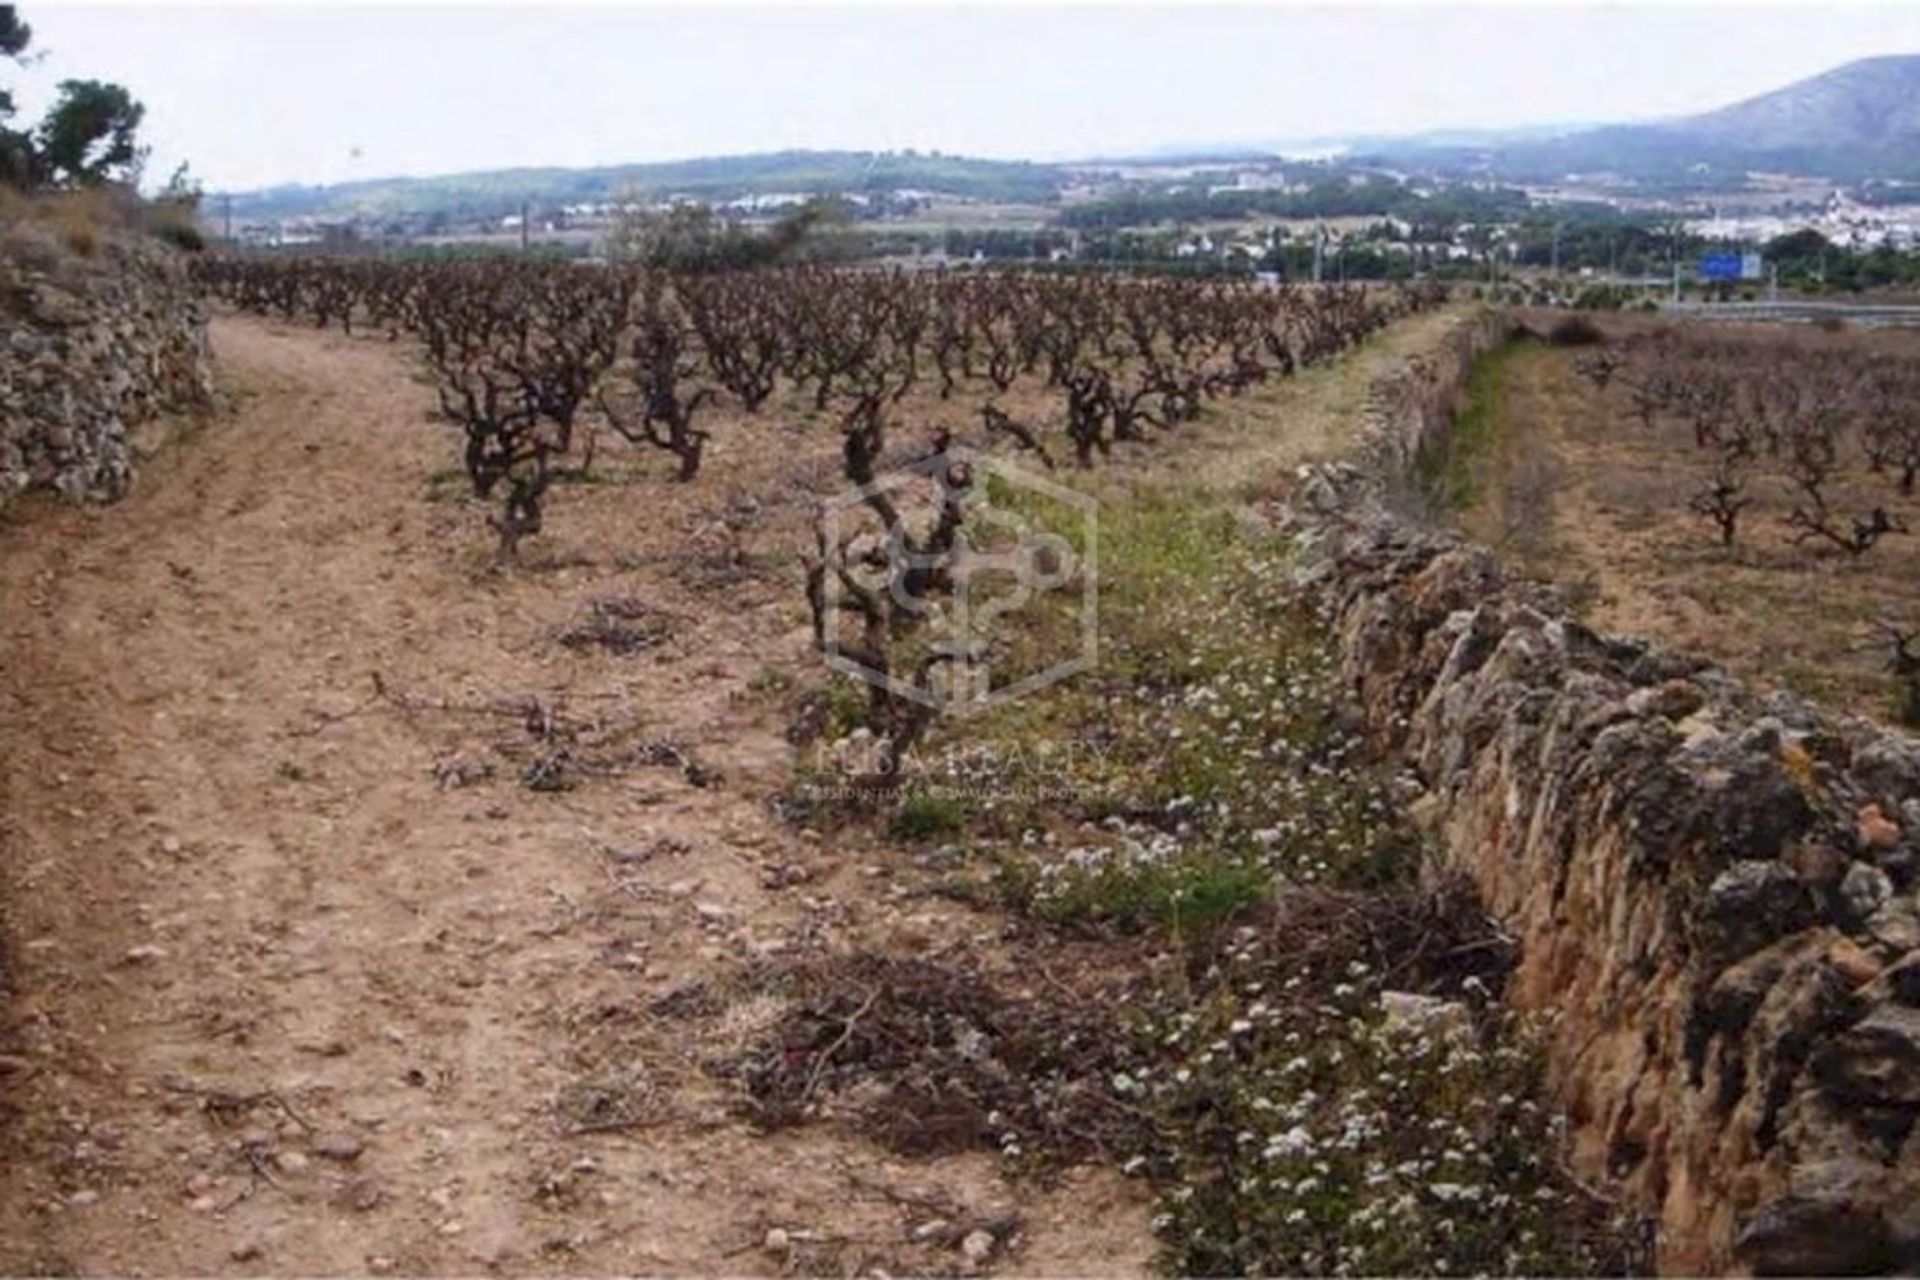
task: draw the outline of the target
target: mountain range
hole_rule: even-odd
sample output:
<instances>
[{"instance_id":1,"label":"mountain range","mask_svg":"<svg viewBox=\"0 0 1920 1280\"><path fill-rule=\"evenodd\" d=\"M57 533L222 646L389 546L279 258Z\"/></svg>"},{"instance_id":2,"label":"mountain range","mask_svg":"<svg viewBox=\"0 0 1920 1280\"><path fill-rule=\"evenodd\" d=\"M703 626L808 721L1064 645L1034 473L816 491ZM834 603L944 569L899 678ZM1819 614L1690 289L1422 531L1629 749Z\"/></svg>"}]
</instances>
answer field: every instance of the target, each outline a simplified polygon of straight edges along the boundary
<instances>
[{"instance_id":1,"label":"mountain range","mask_svg":"<svg viewBox=\"0 0 1920 1280\"><path fill-rule=\"evenodd\" d=\"M1751 172L1777 172L1845 180L1920 178L1920 55L1890 55L1859 60L1707 113L1644 124L1598 126L1545 137L1495 139L1475 145L1436 145L1416 140L1380 144L1374 153L1395 160L1519 179L1547 180L1573 173L1606 173L1643 182L1682 181L1705 187L1736 180Z\"/></svg>"},{"instance_id":2,"label":"mountain range","mask_svg":"<svg viewBox=\"0 0 1920 1280\"><path fill-rule=\"evenodd\" d=\"M1450 130L1393 138L1332 139L1348 156L1420 171L1514 181L1552 181L1572 174L1601 175L1643 186L1707 190L1735 188L1752 172L1777 172L1856 182L1865 179L1920 179L1920 54L1866 58L1707 113L1652 123L1490 131ZM286 186L231 196L235 215L263 219L322 215L481 214L511 212L524 199L547 204L604 201L627 195L680 196L713 201L770 193L874 193L914 189L1009 203L1048 203L1092 169L1120 161L1055 164L974 159L932 152L788 151L766 154L587 168L502 169L430 178L386 178L326 186ZM1245 147L1189 149L1189 157L1253 159ZM1160 165L1179 158L1163 150L1137 160Z\"/></svg>"}]
</instances>

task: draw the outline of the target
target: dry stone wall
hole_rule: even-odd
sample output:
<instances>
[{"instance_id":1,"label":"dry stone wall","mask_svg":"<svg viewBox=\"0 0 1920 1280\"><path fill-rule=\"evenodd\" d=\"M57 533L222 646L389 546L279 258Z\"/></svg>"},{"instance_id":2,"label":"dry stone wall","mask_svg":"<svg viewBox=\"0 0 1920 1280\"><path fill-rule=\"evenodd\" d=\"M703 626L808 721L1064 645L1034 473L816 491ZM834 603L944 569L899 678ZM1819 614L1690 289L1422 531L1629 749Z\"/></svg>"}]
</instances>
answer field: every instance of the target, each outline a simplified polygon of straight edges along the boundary
<instances>
[{"instance_id":1,"label":"dry stone wall","mask_svg":"<svg viewBox=\"0 0 1920 1280\"><path fill-rule=\"evenodd\" d=\"M1522 943L1513 995L1521 1006L1553 1015L1549 1060L1582 1173L1613 1186L1657 1223L1660 1268L1669 1272L1866 1273L1920 1269L1920 769L1920 742L1861 720L1834 716L1786 695L1760 696L1708 663L1631 638L1597 634L1566 614L1551 589L1510 579L1489 552L1399 514L1421 453L1443 445L1448 415L1475 358L1507 336L1499 316L1465 319L1436 354L1376 386L1362 461L1304 471L1286 517L1302 542L1298 573L1336 631L1344 673L1376 739L1400 756L1423 789L1415 811Z\"/></svg>"},{"instance_id":2,"label":"dry stone wall","mask_svg":"<svg viewBox=\"0 0 1920 1280\"><path fill-rule=\"evenodd\" d=\"M205 310L177 252L137 235L101 234L82 253L44 227L23 222L0 230L0 509L26 490L47 488L75 501L108 501L120 497L132 482L135 461L134 434L140 426L164 415L204 408L211 400L211 376Z\"/></svg>"}]
</instances>

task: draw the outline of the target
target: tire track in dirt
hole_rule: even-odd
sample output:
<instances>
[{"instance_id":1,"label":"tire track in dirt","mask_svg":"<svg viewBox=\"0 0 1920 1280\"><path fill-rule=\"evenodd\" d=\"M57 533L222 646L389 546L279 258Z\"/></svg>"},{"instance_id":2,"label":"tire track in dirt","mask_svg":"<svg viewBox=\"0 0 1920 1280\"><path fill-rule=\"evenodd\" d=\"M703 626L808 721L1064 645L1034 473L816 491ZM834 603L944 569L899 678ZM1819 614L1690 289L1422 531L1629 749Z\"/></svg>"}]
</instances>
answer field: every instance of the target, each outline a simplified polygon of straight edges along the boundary
<instances>
[{"instance_id":1,"label":"tire track in dirt","mask_svg":"<svg viewBox=\"0 0 1920 1280\"><path fill-rule=\"evenodd\" d=\"M1142 1193L1105 1173L1073 1172L1047 1194L1007 1184L988 1155L908 1163L824 1126L761 1136L732 1118L704 1057L755 1027L752 1006L718 1010L673 1042L649 1002L745 960L857 944L918 951L993 938L995 922L954 908L899 907L881 850L805 840L770 811L788 769L781 717L755 683L806 663L805 622L789 578L703 579L687 556L730 495L772 493L772 541L799 530L776 490L790 451L724 443L698 486L640 482L570 486L559 494L544 561L490 575L479 514L437 479L455 452L403 358L381 343L221 318L213 336L234 408L149 464L135 495L110 510L33 509L0 529L0 897L13 1002L0 1035L0 1086L12 1155L0 1184L0 1270L199 1274L529 1271L738 1273L902 1258L903 1204L928 1190L983 1213L1018 1205L1027 1225L1011 1269L1135 1273L1149 1252ZM638 764L550 796L518 786L528 701L601 726L620 748L668 740L722 777L703 787L669 764ZM604 596L641 601L672 622L660 646L628 657L563 649L554 634ZM762 1247L772 1226L794 1234L790 1256Z\"/></svg>"}]
</instances>

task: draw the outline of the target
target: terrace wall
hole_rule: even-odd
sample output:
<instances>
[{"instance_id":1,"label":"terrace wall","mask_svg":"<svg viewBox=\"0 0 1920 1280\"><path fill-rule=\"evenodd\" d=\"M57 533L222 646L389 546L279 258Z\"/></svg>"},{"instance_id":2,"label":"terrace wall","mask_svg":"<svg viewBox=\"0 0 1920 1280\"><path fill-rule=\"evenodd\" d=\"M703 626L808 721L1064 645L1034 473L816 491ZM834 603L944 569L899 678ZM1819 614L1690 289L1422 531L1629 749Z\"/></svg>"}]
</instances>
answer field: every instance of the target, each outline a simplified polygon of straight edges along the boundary
<instances>
[{"instance_id":1,"label":"terrace wall","mask_svg":"<svg viewBox=\"0 0 1920 1280\"><path fill-rule=\"evenodd\" d=\"M130 232L89 233L83 251L45 227L22 219L0 231L0 509L29 489L48 489L75 501L118 499L133 481L136 428L164 415L203 408L211 401L211 375L204 308L177 251Z\"/></svg>"},{"instance_id":2,"label":"terrace wall","mask_svg":"<svg viewBox=\"0 0 1920 1280\"><path fill-rule=\"evenodd\" d=\"M1303 546L1297 572L1336 630L1344 673L1375 738L1398 755L1424 788L1414 808L1451 860L1466 869L1523 947L1511 994L1520 1007L1553 1014L1548 1055L1555 1089L1570 1117L1575 1167L1623 1195L1656 1222L1661 1270L1850 1273L1920 1268L1920 824L1920 746L1912 738L1781 695L1760 696L1710 664L1633 639L1596 634L1568 615L1549 588L1509 579L1489 552L1405 516L1423 455L1443 445L1473 361L1506 337L1509 321L1485 312L1463 320L1433 355L1386 377L1373 389L1361 461L1304 470L1286 513Z\"/></svg>"}]
</instances>

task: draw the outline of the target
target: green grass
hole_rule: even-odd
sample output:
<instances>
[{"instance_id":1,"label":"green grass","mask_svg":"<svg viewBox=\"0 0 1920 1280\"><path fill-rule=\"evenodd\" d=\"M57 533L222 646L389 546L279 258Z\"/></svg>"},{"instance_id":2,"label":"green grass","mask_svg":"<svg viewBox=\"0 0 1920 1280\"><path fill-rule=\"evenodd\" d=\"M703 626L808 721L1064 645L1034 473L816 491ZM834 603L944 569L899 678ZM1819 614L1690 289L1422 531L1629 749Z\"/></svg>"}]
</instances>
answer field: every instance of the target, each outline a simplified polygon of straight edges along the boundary
<instances>
[{"instance_id":1,"label":"green grass","mask_svg":"<svg viewBox=\"0 0 1920 1280\"><path fill-rule=\"evenodd\" d=\"M1457 513L1468 510L1483 498L1485 476L1510 427L1506 410L1508 370L1518 354L1541 345L1535 340L1522 338L1506 342L1482 355L1470 373L1465 404L1454 416L1445 447L1428 452L1417 461L1418 473L1441 510Z\"/></svg>"},{"instance_id":2,"label":"green grass","mask_svg":"<svg viewBox=\"0 0 1920 1280\"><path fill-rule=\"evenodd\" d=\"M964 803L953 796L913 790L901 798L890 822L890 832L897 839L915 843L961 831L965 821L966 811Z\"/></svg>"},{"instance_id":3,"label":"green grass","mask_svg":"<svg viewBox=\"0 0 1920 1280\"><path fill-rule=\"evenodd\" d=\"M1368 751L1341 682L1331 637L1291 586L1291 544L1244 521L1247 482L1157 459L1151 470L1119 466L1055 477L1099 499L1097 546L1068 503L990 481L992 502L1066 538L1079 556L1097 552L1100 656L1094 670L976 716L940 719L915 752L914 771L870 818L902 843L946 842L930 892L1024 916L1054 937L1137 938L1174 961L1111 1005L1118 1033L1137 1049L1103 1085L1132 1135L1123 1169L1153 1182L1161 1265L1169 1274L1614 1273L1632 1265L1615 1228L1557 1168L1558 1134L1532 1029L1486 1006L1463 1035L1389 1026L1383 993L1404 989L1428 939L1393 949L1362 925L1344 949L1313 944L1329 921L1288 914L1296 904L1332 898L1348 921L1389 922L1418 891L1431 852L1390 800L1387 763ZM1080 597L1043 592L995 639L995 663L1041 660L1075 638ZM1497 368L1482 368L1465 432L1470 446L1497 416ZM823 737L831 744L859 724L862 707L829 690ZM1250 459L1273 446L1250 432ZM1294 393L1331 397L1326 383Z\"/></svg>"},{"instance_id":4,"label":"green grass","mask_svg":"<svg viewBox=\"0 0 1920 1280\"><path fill-rule=\"evenodd\" d=\"M932 774L941 792L977 796L965 820L981 876L1004 905L1060 926L1159 933L1201 941L1266 902L1279 884L1383 884L1411 870L1419 844L1388 812L1378 770L1343 720L1326 638L1287 589L1285 540L1245 532L1228 497L1109 476L1093 481L1101 501L1099 615L1102 650L1097 670L952 729L965 748L963 762ZM1017 662L1071 639L1073 601L1058 601L1028 614L1004 646Z\"/></svg>"}]
</instances>

